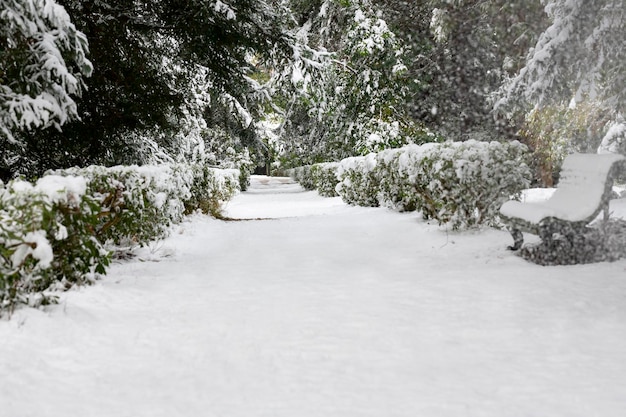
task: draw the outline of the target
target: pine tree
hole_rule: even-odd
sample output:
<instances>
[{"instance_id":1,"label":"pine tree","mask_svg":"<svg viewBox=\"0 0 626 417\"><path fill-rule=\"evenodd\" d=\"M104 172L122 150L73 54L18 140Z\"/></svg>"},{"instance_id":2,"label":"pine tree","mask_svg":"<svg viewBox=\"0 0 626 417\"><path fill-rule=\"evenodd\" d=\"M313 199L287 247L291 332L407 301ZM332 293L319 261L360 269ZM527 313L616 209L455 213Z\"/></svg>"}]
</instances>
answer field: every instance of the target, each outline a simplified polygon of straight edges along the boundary
<instances>
[{"instance_id":1,"label":"pine tree","mask_svg":"<svg viewBox=\"0 0 626 417\"><path fill-rule=\"evenodd\" d=\"M587 99L603 101L616 114L624 114L626 101L626 32L626 0L614 0L575 1L567 0L544 0L546 10L552 23L540 36L535 46L528 55L525 65L510 81L501 92L503 97L498 104L503 105L510 103L521 97L530 105L580 101Z\"/></svg>"},{"instance_id":2,"label":"pine tree","mask_svg":"<svg viewBox=\"0 0 626 417\"><path fill-rule=\"evenodd\" d=\"M253 107L249 100L252 87L248 77L253 71L250 57L262 61L287 48L282 29L284 21L278 0L257 1L247 0L211 1L169 0L58 0L66 9L77 28L87 36L90 46L90 57L94 67L93 76L86 81L86 91L77 103L77 114L80 118L64 124L62 132L47 129L44 133L28 132L21 134L22 147L13 152L11 171L42 172L47 169L74 165L132 163L141 162L141 154L146 148L145 137L160 147L177 149L176 136L189 113L202 118L204 109L199 108L197 97L201 87L205 104L217 105L226 97L233 97L242 108Z\"/></svg>"},{"instance_id":3,"label":"pine tree","mask_svg":"<svg viewBox=\"0 0 626 417\"><path fill-rule=\"evenodd\" d=\"M0 145L6 149L23 146L18 132L28 132L52 127L58 129L63 125L79 117L75 99L84 91L84 78L92 74L92 65L87 58L88 43L84 34L77 29L63 7L50 0L34 1L0 0ZM4 161L0 161L3 165L7 163L6 159L10 156L8 152L3 152Z\"/></svg>"}]
</instances>

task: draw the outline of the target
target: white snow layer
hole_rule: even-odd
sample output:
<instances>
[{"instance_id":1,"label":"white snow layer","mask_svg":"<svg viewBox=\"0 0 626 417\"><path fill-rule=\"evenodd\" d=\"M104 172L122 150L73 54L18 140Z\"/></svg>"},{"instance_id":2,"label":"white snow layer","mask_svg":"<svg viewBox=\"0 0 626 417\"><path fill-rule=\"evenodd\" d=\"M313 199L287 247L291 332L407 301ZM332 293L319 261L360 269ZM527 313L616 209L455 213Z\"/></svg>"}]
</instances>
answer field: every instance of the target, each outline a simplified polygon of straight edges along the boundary
<instances>
[{"instance_id":1,"label":"white snow layer","mask_svg":"<svg viewBox=\"0 0 626 417\"><path fill-rule=\"evenodd\" d=\"M509 201L502 205L501 213L506 216L521 219L536 224L549 217L555 217L569 221L583 221L593 216L601 205L606 183L609 177L609 173L614 164L625 160L624 156L616 154L572 154L567 157L563 164L560 182L556 190L548 201L533 203L524 203L516 201Z\"/></svg>"},{"instance_id":2,"label":"white snow layer","mask_svg":"<svg viewBox=\"0 0 626 417\"><path fill-rule=\"evenodd\" d=\"M417 213L402 214L384 209L348 207L337 198L323 199L283 179L254 178L250 191L235 198L225 213L233 218L264 217L275 219L223 222L200 216L190 217L171 237L140 252L137 259L114 264L108 276L93 286L63 293L60 304L44 311L24 308L0 322L0 412L1 416L116 417L306 416L437 417L451 416L512 417L621 417L626 409L626 261L575 266L541 267L527 262L505 249L511 239L508 233L491 229L458 234L422 220ZM615 214L626 214L626 204L615 204Z\"/></svg>"}]
</instances>

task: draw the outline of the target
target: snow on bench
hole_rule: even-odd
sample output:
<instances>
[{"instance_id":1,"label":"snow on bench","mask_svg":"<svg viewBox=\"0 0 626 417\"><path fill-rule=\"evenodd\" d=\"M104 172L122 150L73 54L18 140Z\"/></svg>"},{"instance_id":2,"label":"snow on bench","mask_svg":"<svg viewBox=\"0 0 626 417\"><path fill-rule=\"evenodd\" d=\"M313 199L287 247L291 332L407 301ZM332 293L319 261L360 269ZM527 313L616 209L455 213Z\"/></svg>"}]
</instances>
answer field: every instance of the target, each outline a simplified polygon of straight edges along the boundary
<instances>
[{"instance_id":1,"label":"snow on bench","mask_svg":"<svg viewBox=\"0 0 626 417\"><path fill-rule=\"evenodd\" d=\"M509 249L518 250L523 244L523 231L538 235L544 240L551 239L554 233L572 236L578 234L604 210L608 218L608 205L612 191L613 179L626 159L623 155L611 154L572 154L567 157L563 163L558 186L551 198L544 202L538 203L524 203L517 201L509 201L503 204L500 209L501 217L508 226L515 243Z\"/></svg>"}]
</instances>

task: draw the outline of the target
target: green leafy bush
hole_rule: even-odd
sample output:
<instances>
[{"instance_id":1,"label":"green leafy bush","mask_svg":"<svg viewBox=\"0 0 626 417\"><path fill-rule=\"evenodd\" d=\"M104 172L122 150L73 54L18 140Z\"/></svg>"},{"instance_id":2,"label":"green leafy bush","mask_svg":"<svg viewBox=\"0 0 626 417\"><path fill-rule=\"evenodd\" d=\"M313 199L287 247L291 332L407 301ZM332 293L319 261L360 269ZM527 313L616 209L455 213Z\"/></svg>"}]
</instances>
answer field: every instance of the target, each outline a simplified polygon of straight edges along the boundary
<instances>
[{"instance_id":1,"label":"green leafy bush","mask_svg":"<svg viewBox=\"0 0 626 417\"><path fill-rule=\"evenodd\" d=\"M357 205L375 207L379 206L378 193L380 180L375 169L376 165L376 154L372 153L362 157L353 157L347 158L341 161L337 169L337 174L339 182L336 188L337 192L342 198L345 203Z\"/></svg>"},{"instance_id":2,"label":"green leafy bush","mask_svg":"<svg viewBox=\"0 0 626 417\"><path fill-rule=\"evenodd\" d=\"M313 165L307 165L288 170L288 175L301 185L305 190L316 190L316 185L315 180L313 176Z\"/></svg>"},{"instance_id":3,"label":"green leafy bush","mask_svg":"<svg viewBox=\"0 0 626 417\"><path fill-rule=\"evenodd\" d=\"M315 187L320 195L326 197L334 197L338 196L336 189L339 180L337 176L337 172L339 165L338 163L332 163L321 163L313 165L311 169L311 174Z\"/></svg>"},{"instance_id":4,"label":"green leafy bush","mask_svg":"<svg viewBox=\"0 0 626 417\"><path fill-rule=\"evenodd\" d=\"M202 164L163 164L156 166L120 166L108 168L98 166L60 171L61 174L82 176L87 179L89 194L97 198L102 209L96 235L100 241L118 246L141 245L167 236L170 226L181 221L185 215L197 210L218 217L223 203L233 197L240 189L240 171L211 168Z\"/></svg>"},{"instance_id":5,"label":"green leafy bush","mask_svg":"<svg viewBox=\"0 0 626 417\"><path fill-rule=\"evenodd\" d=\"M499 218L499 209L503 202L518 194L530 184L531 173L523 158L528 148L518 142L501 143L497 142L480 142L472 140L464 142L447 143L432 147L423 156L419 165L413 168L418 170L417 177L430 178L430 182L420 184L420 190L422 195L420 209L426 218L436 219L440 223L450 223L454 229L486 224L497 226Z\"/></svg>"},{"instance_id":6,"label":"green leafy bush","mask_svg":"<svg viewBox=\"0 0 626 417\"><path fill-rule=\"evenodd\" d=\"M335 189L339 181L337 175L338 163L317 163L319 164L309 165L287 170L285 173L307 190L317 190L320 195L326 197L335 197L338 195Z\"/></svg>"},{"instance_id":7,"label":"green leafy bush","mask_svg":"<svg viewBox=\"0 0 626 417\"><path fill-rule=\"evenodd\" d=\"M415 184L424 182L418 181L417 177L411 176L409 179L409 173L401 169L401 166L410 165L414 162L407 161L418 155L418 152L407 152L408 147L404 148L392 149L381 152L376 155L377 164L375 169L376 175L379 179L379 188L377 196L380 205L401 211L414 211L418 206L422 206L418 202L421 196ZM424 149L416 146L412 146L409 148Z\"/></svg>"},{"instance_id":8,"label":"green leafy bush","mask_svg":"<svg viewBox=\"0 0 626 417\"><path fill-rule=\"evenodd\" d=\"M45 291L56 288L65 288L90 282L98 274L103 274L110 261L109 254L95 237L100 209L97 200L86 194L86 181L80 177L47 176L39 180L36 185L20 180L11 181L5 186L0 183L0 314L5 310L12 311L16 304L43 304L54 300Z\"/></svg>"},{"instance_id":9,"label":"green leafy bush","mask_svg":"<svg viewBox=\"0 0 626 417\"><path fill-rule=\"evenodd\" d=\"M239 169L224 170L211 168L201 164L167 164L156 166L121 166L109 168L95 166L57 171L44 176L34 185L26 181L16 180L5 185L0 182L0 311L11 310L19 303L39 304L53 301L48 292L90 282L99 274L104 274L110 261L110 254L104 247L117 249L144 244L167 236L171 225L181 221L184 215L198 210L218 217L222 205L239 191L241 175Z\"/></svg>"},{"instance_id":10,"label":"green leafy bush","mask_svg":"<svg viewBox=\"0 0 626 417\"><path fill-rule=\"evenodd\" d=\"M228 201L232 198L239 192L241 185L241 178L240 171L235 169L227 169L229 170L210 168L205 166L195 167L195 170L201 174L194 176L194 182L192 188L192 195L191 200L196 202L196 206L193 211L198 210L205 214L210 214L215 217L221 217L221 212L223 203ZM184 202L189 207L189 201Z\"/></svg>"},{"instance_id":11,"label":"green leafy bush","mask_svg":"<svg viewBox=\"0 0 626 417\"><path fill-rule=\"evenodd\" d=\"M471 141L463 142L431 143L419 146L409 145L402 148L387 150L364 157L350 158L341 161L338 168L339 184L336 189L346 203L367 206L381 205L403 211L419 210L426 219L436 219L440 224L449 223L455 229L484 224L495 226L498 222L498 211L502 203L529 186L531 173L525 162L526 147L518 142L503 143Z\"/></svg>"},{"instance_id":12,"label":"green leafy bush","mask_svg":"<svg viewBox=\"0 0 626 417\"><path fill-rule=\"evenodd\" d=\"M101 208L95 234L101 242L118 246L141 245L153 240L165 237L172 223L180 221L183 215L184 207L180 196L190 196L189 182L193 179L190 173L182 170L175 170L169 165L155 167L120 166L109 168L98 166L92 166L85 168L75 168L57 172L58 174L81 176L87 180L88 194L96 198Z\"/></svg>"}]
</instances>

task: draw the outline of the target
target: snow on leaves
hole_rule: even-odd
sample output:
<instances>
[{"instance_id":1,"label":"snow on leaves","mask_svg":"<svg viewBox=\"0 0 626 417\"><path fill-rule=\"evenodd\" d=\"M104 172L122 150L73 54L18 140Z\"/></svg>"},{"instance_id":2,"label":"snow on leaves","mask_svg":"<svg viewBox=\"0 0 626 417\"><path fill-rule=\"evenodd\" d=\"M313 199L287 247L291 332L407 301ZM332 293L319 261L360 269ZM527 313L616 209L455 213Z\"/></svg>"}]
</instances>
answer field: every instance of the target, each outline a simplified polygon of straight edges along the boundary
<instances>
[{"instance_id":1,"label":"snow on leaves","mask_svg":"<svg viewBox=\"0 0 626 417\"><path fill-rule=\"evenodd\" d=\"M210 168L205 164L162 164L158 166L121 166L110 168L95 166L58 171L42 177L34 184L20 180L14 180L5 185L0 180L0 317L4 310L12 310L16 304L31 303L32 294L39 294L35 303L48 302L48 290L87 283L98 274L104 274L110 260L109 248L119 251L135 245L143 245L167 235L172 224L180 222L185 214L198 210L218 216L222 203L230 199L239 191L241 176L240 170L222 170Z\"/></svg>"},{"instance_id":2,"label":"snow on leaves","mask_svg":"<svg viewBox=\"0 0 626 417\"><path fill-rule=\"evenodd\" d=\"M228 20L235 20L236 18L236 14L234 10L228 5L219 0L217 0L213 6L215 11L224 15L225 15Z\"/></svg>"},{"instance_id":3,"label":"snow on leaves","mask_svg":"<svg viewBox=\"0 0 626 417\"><path fill-rule=\"evenodd\" d=\"M546 12L552 20L552 24L540 37L536 45L529 53L525 67L503 88L503 97L497 105L502 105L518 96L523 96L528 102L541 104L553 101L568 101L573 98L577 102L587 99L604 101L618 112L623 112L626 95L624 66L619 64L624 61L624 31L626 27L626 9L624 0L601 0L592 2L579 0L544 0Z\"/></svg>"},{"instance_id":4,"label":"snow on leaves","mask_svg":"<svg viewBox=\"0 0 626 417\"><path fill-rule=\"evenodd\" d=\"M86 56L88 52L88 43L85 35L75 28L64 8L51 0L34 0L28 1L0 0L0 37L6 39L7 48L0 52L0 127L2 134L12 142L16 141L12 133L18 130L40 129L52 126L58 128L69 120L77 117L77 108L72 96L80 95L83 86L82 77L90 75L93 68Z\"/></svg>"},{"instance_id":5,"label":"snow on leaves","mask_svg":"<svg viewBox=\"0 0 626 417\"><path fill-rule=\"evenodd\" d=\"M413 145L341 160L337 172L339 180L337 191L346 203L367 206L383 206L404 211L420 210L425 219L436 219L440 224L449 223L453 229L473 227L481 224L498 225L498 211L502 203L528 186L529 170L524 161L526 147L518 142L482 142L470 140L465 142L430 143L419 146Z\"/></svg>"},{"instance_id":6,"label":"snow on leaves","mask_svg":"<svg viewBox=\"0 0 626 417\"><path fill-rule=\"evenodd\" d=\"M328 0L321 5L318 13L300 27L295 36L301 46L294 53L294 60L283 77L282 86L290 82L293 93L290 98L283 135L302 141L299 145L305 163L311 163L315 159L331 160L364 153L406 143L407 126L398 104L404 99L406 91L404 53L402 44L369 1L364 0L344 2ZM336 21L347 22L341 28L336 25ZM307 45L316 45L316 51Z\"/></svg>"}]
</instances>

